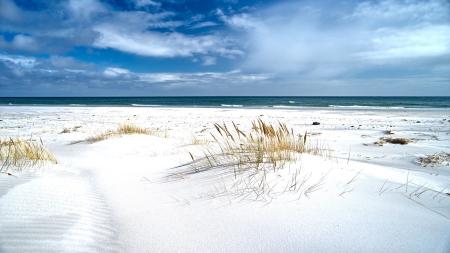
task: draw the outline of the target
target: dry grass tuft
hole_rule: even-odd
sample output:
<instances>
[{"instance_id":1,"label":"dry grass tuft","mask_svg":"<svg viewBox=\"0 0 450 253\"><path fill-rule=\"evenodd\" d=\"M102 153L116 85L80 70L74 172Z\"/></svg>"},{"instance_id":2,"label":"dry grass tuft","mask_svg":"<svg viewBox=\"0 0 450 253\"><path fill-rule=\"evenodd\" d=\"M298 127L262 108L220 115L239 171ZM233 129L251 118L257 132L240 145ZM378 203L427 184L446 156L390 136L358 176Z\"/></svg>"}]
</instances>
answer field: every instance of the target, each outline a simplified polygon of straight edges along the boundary
<instances>
[{"instance_id":1,"label":"dry grass tuft","mask_svg":"<svg viewBox=\"0 0 450 253\"><path fill-rule=\"evenodd\" d=\"M116 131L119 134L149 134L152 132L148 129L140 127L130 124L121 124Z\"/></svg>"},{"instance_id":2,"label":"dry grass tuft","mask_svg":"<svg viewBox=\"0 0 450 253\"><path fill-rule=\"evenodd\" d=\"M397 144L404 145L408 144L412 142L412 140L407 138L395 138L387 137L383 137L374 143L375 144L381 146L382 146L387 143L393 144Z\"/></svg>"},{"instance_id":3,"label":"dry grass tuft","mask_svg":"<svg viewBox=\"0 0 450 253\"><path fill-rule=\"evenodd\" d=\"M199 166L201 161L207 161L206 165L200 167L204 169L209 169L219 167L236 167L240 170L246 170L252 168L257 170L264 166L270 165L271 168L279 168L286 162L295 160L300 153L325 154L326 150L322 148L317 144L310 143L306 131L303 135L295 133L292 128L288 128L285 123L271 124L259 119L252 122L252 129L246 132L242 130L233 121L231 125L224 124L214 124L216 132L210 134L213 139L213 143L217 146L219 151L207 150L203 158L196 160Z\"/></svg>"},{"instance_id":4,"label":"dry grass tuft","mask_svg":"<svg viewBox=\"0 0 450 253\"><path fill-rule=\"evenodd\" d=\"M191 143L191 145L203 145L208 143L208 140L204 139L196 138L198 137L193 137Z\"/></svg>"},{"instance_id":5,"label":"dry grass tuft","mask_svg":"<svg viewBox=\"0 0 450 253\"><path fill-rule=\"evenodd\" d=\"M71 129L67 128L64 128L60 133L60 134L69 133L71 132Z\"/></svg>"},{"instance_id":6,"label":"dry grass tuft","mask_svg":"<svg viewBox=\"0 0 450 253\"><path fill-rule=\"evenodd\" d=\"M74 132L77 132L80 127L81 129L81 126L75 126L72 128L65 128L59 133L62 134Z\"/></svg>"},{"instance_id":7,"label":"dry grass tuft","mask_svg":"<svg viewBox=\"0 0 450 253\"><path fill-rule=\"evenodd\" d=\"M251 130L247 131L242 130L238 125L233 122L230 124L214 124L215 132L211 133L213 147L206 150L201 158L196 158L190 153L192 159L191 163L176 167L180 170L168 176L176 178L183 178L188 175L215 170L218 170L217 176L234 175L236 182L232 187L242 195L251 195L257 198L264 196L272 189L269 178L277 173L271 173L283 168L286 163L295 161L300 153L307 153L319 155L329 155L328 151L316 143L310 142L307 133L301 134L297 134L292 128L288 128L286 124L281 122L274 124L259 119L252 122L252 126Z\"/></svg>"},{"instance_id":8,"label":"dry grass tuft","mask_svg":"<svg viewBox=\"0 0 450 253\"><path fill-rule=\"evenodd\" d=\"M1 172L5 172L5 170L10 167L14 167L17 169L22 169L22 168L40 165L45 162L57 163L57 161L53 154L44 147L42 140L38 141L28 140L24 140L16 138L11 138L6 140L0 140L0 162L2 162Z\"/></svg>"},{"instance_id":9,"label":"dry grass tuft","mask_svg":"<svg viewBox=\"0 0 450 253\"><path fill-rule=\"evenodd\" d=\"M417 161L422 167L426 167L431 166L429 167L442 166L449 166L450 164L450 153L442 152L431 155L426 155L428 156L418 158Z\"/></svg>"},{"instance_id":10,"label":"dry grass tuft","mask_svg":"<svg viewBox=\"0 0 450 253\"><path fill-rule=\"evenodd\" d=\"M154 130L149 129L140 127L130 124L121 124L117 129L108 131L103 133L102 133L89 137L83 141L79 142L84 142L93 143L101 141L108 139L112 137L125 135L136 134L144 134L148 135L155 134L155 136L158 132Z\"/></svg>"},{"instance_id":11,"label":"dry grass tuft","mask_svg":"<svg viewBox=\"0 0 450 253\"><path fill-rule=\"evenodd\" d=\"M388 143L395 144L405 145L411 142L411 140L407 138L385 138L384 141Z\"/></svg>"},{"instance_id":12,"label":"dry grass tuft","mask_svg":"<svg viewBox=\"0 0 450 253\"><path fill-rule=\"evenodd\" d=\"M265 163L270 165L274 168L278 168L288 161L293 161L297 158L296 154L304 153L323 154L325 150L319 147L318 143L313 144L309 140L307 131L303 135L294 132L293 128L288 128L285 123L271 124L259 119L252 122L252 131L245 133L239 129L237 125L233 123L234 134L230 132L225 124L222 126L216 124L216 128L222 138L219 142L222 149L232 154L237 155L241 164L247 161L259 168L259 165Z\"/></svg>"}]
</instances>

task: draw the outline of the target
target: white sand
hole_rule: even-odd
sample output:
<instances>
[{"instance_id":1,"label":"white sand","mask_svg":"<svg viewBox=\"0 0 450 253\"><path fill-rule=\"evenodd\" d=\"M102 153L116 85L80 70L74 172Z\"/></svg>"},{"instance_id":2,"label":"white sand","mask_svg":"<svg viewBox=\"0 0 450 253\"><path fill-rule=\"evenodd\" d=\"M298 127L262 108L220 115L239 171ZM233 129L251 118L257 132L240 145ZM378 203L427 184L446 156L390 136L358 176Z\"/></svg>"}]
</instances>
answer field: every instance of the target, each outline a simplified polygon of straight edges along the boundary
<instances>
[{"instance_id":1,"label":"white sand","mask_svg":"<svg viewBox=\"0 0 450 253\"><path fill-rule=\"evenodd\" d=\"M0 252L352 252L450 252L450 195L450 166L422 167L414 162L419 156L441 152L450 152L450 111L433 109L387 110L304 109L298 110L266 109L85 107L42 107L6 106L0 108L0 137L41 138L58 159L59 164L15 173L15 177L0 174ZM298 161L271 175L270 182L285 184L294 170L301 169L301 176L309 175L306 186L321 182L320 187L309 194L299 191L277 191L277 186L270 197L260 201L223 193L223 186L233 182L233 178L213 177L213 173L191 175L177 181L168 181L166 177L176 166L190 161L189 151L198 156L203 149L202 145L191 145L193 138L205 139L213 129L213 123L233 121L248 129L251 121L259 117L272 122L283 121L300 132L307 131L314 134L312 138L332 150L332 158L326 158L303 154ZM169 135L165 137L138 135L117 137L92 144L85 143L69 144L105 130L114 128L124 122L161 130ZM396 135L411 138L415 141L407 145L387 144L383 146L371 145L390 128ZM59 133L65 128L73 129L76 125L81 127L69 133ZM311 126L312 121L320 122L320 126Z\"/></svg>"}]
</instances>

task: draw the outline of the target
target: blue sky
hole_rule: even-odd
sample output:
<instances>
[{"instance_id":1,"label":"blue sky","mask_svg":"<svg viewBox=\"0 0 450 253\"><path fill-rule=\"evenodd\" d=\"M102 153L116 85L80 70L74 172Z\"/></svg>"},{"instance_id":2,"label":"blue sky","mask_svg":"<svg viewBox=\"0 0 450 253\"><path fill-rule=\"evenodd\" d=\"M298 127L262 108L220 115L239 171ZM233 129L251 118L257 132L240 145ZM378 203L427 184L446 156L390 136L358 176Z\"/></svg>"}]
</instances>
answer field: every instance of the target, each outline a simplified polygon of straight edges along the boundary
<instances>
[{"instance_id":1,"label":"blue sky","mask_svg":"<svg viewBox=\"0 0 450 253\"><path fill-rule=\"evenodd\" d=\"M148 0L61 0L0 0L0 96L143 96L168 95L450 95L450 2L446 0L318 1L264 1L214 0L210 1Z\"/></svg>"}]
</instances>

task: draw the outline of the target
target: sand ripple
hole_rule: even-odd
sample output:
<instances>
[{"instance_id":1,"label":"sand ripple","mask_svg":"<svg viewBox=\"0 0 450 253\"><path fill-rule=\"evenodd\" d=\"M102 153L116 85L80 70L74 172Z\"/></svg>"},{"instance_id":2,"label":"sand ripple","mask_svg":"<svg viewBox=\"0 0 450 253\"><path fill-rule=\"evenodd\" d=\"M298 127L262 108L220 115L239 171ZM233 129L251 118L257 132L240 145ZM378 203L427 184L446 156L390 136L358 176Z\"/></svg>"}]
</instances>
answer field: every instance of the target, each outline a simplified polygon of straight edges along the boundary
<instances>
[{"instance_id":1,"label":"sand ripple","mask_svg":"<svg viewBox=\"0 0 450 253\"><path fill-rule=\"evenodd\" d=\"M16 179L4 176L0 176L0 252L116 252L120 250L116 242L116 232L113 228L107 207L102 197L93 188L87 177L60 172L54 175L24 179Z\"/></svg>"}]
</instances>

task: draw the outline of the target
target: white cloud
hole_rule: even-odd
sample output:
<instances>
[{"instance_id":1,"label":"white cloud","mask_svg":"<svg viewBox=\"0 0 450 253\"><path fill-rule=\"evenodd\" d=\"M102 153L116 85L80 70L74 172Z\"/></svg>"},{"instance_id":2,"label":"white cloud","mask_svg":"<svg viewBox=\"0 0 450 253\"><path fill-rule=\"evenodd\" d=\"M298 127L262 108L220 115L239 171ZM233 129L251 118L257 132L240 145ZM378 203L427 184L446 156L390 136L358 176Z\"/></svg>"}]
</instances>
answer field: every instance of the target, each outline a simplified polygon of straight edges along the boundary
<instances>
[{"instance_id":1,"label":"white cloud","mask_svg":"<svg viewBox=\"0 0 450 253\"><path fill-rule=\"evenodd\" d=\"M229 16L225 15L222 10L218 9L216 13L222 21L231 26L237 28L252 29L256 29L260 27L259 23L260 22L250 15L246 13L241 13Z\"/></svg>"},{"instance_id":2,"label":"white cloud","mask_svg":"<svg viewBox=\"0 0 450 253\"><path fill-rule=\"evenodd\" d=\"M228 39L217 34L188 35L174 31L175 28L186 25L189 25L189 21L174 20L175 13L163 11L152 13L141 11L118 11L110 13L108 18L97 22L92 25L92 29L98 35L91 46L99 48L110 48L129 53L138 55L154 57L191 57L195 55L219 55L225 57L235 57L243 53ZM136 2L139 6L152 4L151 1L140 1ZM213 23L199 23L206 27L214 24ZM158 31L154 29L168 29L164 32Z\"/></svg>"},{"instance_id":3,"label":"white cloud","mask_svg":"<svg viewBox=\"0 0 450 253\"><path fill-rule=\"evenodd\" d=\"M229 47L226 41L222 40L218 37L213 35L189 36L177 32L165 33L161 33L149 31L137 30L131 27L122 27L115 25L103 24L95 27L94 30L98 32L99 36L94 43L94 46L100 48L111 48L126 52L145 56L164 57L185 57L192 56L196 54L200 54L217 53L224 56L231 55L231 56L239 54L240 51Z\"/></svg>"},{"instance_id":4,"label":"white cloud","mask_svg":"<svg viewBox=\"0 0 450 253\"><path fill-rule=\"evenodd\" d=\"M19 49L27 51L34 51L38 49L38 44L34 38L30 36L19 34L15 36L14 37L11 43L11 46L16 49Z\"/></svg>"},{"instance_id":5,"label":"white cloud","mask_svg":"<svg viewBox=\"0 0 450 253\"><path fill-rule=\"evenodd\" d=\"M109 67L105 69L103 73L104 75L110 77L126 76L132 73L127 69L114 67Z\"/></svg>"},{"instance_id":6,"label":"white cloud","mask_svg":"<svg viewBox=\"0 0 450 253\"><path fill-rule=\"evenodd\" d=\"M157 83L172 82L176 82L185 81L185 80L180 74L174 73L141 73L139 76L142 81L149 83Z\"/></svg>"},{"instance_id":7,"label":"white cloud","mask_svg":"<svg viewBox=\"0 0 450 253\"><path fill-rule=\"evenodd\" d=\"M35 58L33 57L18 56L14 55L10 55L0 54L0 61L2 61L11 64L17 65L21 67L28 68L33 68L36 64L37 62Z\"/></svg>"},{"instance_id":8,"label":"white cloud","mask_svg":"<svg viewBox=\"0 0 450 253\"><path fill-rule=\"evenodd\" d=\"M210 21L203 21L205 22L200 22L193 25L188 28L193 29L197 29L209 27L217 26L218 24L214 22Z\"/></svg>"},{"instance_id":9,"label":"white cloud","mask_svg":"<svg viewBox=\"0 0 450 253\"><path fill-rule=\"evenodd\" d=\"M135 82L140 82L148 84L163 84L173 86L207 85L220 84L224 85L229 84L244 84L255 83L272 79L273 75L265 73L261 73L257 74L253 73L245 73L238 70L223 72L156 72L152 73L144 72L133 72L127 69L114 67L107 67L102 74L109 78L121 79L126 78Z\"/></svg>"},{"instance_id":10,"label":"white cloud","mask_svg":"<svg viewBox=\"0 0 450 253\"><path fill-rule=\"evenodd\" d=\"M269 74L261 74L243 73L239 71L230 71L228 72L204 72L182 73L136 73L139 79L139 80L150 83L166 83L170 85L196 85L194 86L203 85L208 85L219 84L221 85L238 84L242 85L252 83L269 80L273 77Z\"/></svg>"},{"instance_id":11,"label":"white cloud","mask_svg":"<svg viewBox=\"0 0 450 253\"><path fill-rule=\"evenodd\" d=\"M301 74L301 78L329 78L366 71L380 64L387 64L401 68L407 68L406 64L417 64L421 61L433 58L450 56L450 5L447 1L441 0L418 1L420 0L396 1L370 1L343 7L336 2L322 2L306 1L301 3L295 2L276 4L264 10L256 12L240 13L226 16L222 11L218 11L218 15L230 27L243 34L241 40L246 42L246 50L247 56L243 64L244 69L256 71L274 71L280 73L294 73ZM402 71L396 71L401 75Z\"/></svg>"},{"instance_id":12,"label":"white cloud","mask_svg":"<svg viewBox=\"0 0 450 253\"><path fill-rule=\"evenodd\" d=\"M136 7L140 7L153 6L157 7L161 6L161 3L156 2L151 0L134 0L134 4L135 2Z\"/></svg>"}]
</instances>

